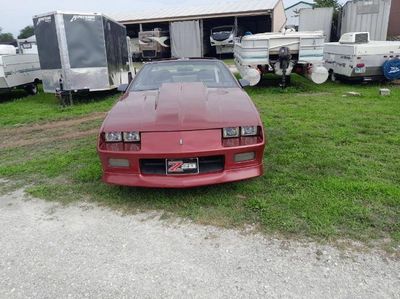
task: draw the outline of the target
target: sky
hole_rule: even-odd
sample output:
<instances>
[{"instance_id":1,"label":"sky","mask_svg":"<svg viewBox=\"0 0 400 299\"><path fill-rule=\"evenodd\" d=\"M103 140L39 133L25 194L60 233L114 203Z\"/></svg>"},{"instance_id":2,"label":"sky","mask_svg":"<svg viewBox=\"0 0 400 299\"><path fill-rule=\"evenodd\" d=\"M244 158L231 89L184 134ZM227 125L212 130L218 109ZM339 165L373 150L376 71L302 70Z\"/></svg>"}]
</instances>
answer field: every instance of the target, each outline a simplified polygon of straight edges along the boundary
<instances>
[{"instance_id":1,"label":"sky","mask_svg":"<svg viewBox=\"0 0 400 299\"><path fill-rule=\"evenodd\" d=\"M36 0L0 0L0 27L2 27L4 32L11 32L16 37L21 29L28 25L32 25L32 16L38 14L59 10L69 11L96 12L107 14L123 12L127 10L134 10L139 9L148 10L157 7L165 7L176 6L177 2L181 5L189 6L206 4L215 2L215 0L110 0ZM283 0L285 6L289 6L301 0ZM246 1L244 0L231 0L234 1ZM311 0L304 0L310 2L314 2ZM341 0L342 3L347 0Z\"/></svg>"}]
</instances>

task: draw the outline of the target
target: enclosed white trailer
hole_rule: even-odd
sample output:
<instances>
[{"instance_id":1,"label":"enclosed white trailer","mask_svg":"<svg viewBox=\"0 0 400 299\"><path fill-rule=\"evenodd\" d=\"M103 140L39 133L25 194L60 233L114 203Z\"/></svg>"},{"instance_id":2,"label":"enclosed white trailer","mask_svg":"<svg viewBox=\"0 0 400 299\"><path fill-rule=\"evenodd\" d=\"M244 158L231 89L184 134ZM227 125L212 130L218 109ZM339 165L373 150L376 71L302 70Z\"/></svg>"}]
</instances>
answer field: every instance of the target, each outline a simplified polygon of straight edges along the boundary
<instances>
[{"instance_id":1,"label":"enclosed white trailer","mask_svg":"<svg viewBox=\"0 0 400 299\"><path fill-rule=\"evenodd\" d=\"M69 93L82 90L89 91L108 90L116 88L121 84L128 83L131 73L127 36L125 26L101 14L95 13L78 13L57 11L35 16L33 20L43 78L43 87L45 92L55 93L61 90Z\"/></svg>"},{"instance_id":2,"label":"enclosed white trailer","mask_svg":"<svg viewBox=\"0 0 400 299\"><path fill-rule=\"evenodd\" d=\"M31 94L37 94L37 85L41 79L41 74L38 54L16 54L16 49L14 46L4 45L0 45L0 90L9 90L13 88L24 88Z\"/></svg>"},{"instance_id":3,"label":"enclosed white trailer","mask_svg":"<svg viewBox=\"0 0 400 299\"><path fill-rule=\"evenodd\" d=\"M368 32L352 32L343 34L339 42L329 43L325 44L324 52L325 66L330 73L333 80L338 78L351 79L357 79L366 81L383 79L385 76L383 69L384 64L388 61L399 59L400 55L400 41L370 41Z\"/></svg>"},{"instance_id":4,"label":"enclosed white trailer","mask_svg":"<svg viewBox=\"0 0 400 299\"><path fill-rule=\"evenodd\" d=\"M320 84L325 82L328 77L328 72L323 65L323 59L324 35L322 31L308 32L297 32L290 30L289 31L270 33L266 33L244 36L237 42L235 42L234 49L235 64L242 77L250 82L250 85L255 85L260 82L262 74L270 72L285 77L290 75L293 71L307 77L315 83Z\"/></svg>"}]
</instances>

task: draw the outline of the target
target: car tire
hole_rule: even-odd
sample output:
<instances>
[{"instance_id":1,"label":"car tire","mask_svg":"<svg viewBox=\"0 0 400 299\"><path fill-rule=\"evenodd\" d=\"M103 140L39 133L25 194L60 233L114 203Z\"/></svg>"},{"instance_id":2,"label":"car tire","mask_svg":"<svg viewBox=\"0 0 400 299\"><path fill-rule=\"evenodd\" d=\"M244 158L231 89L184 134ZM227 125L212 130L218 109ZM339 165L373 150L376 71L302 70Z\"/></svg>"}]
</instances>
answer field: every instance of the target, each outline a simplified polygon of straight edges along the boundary
<instances>
[{"instance_id":1,"label":"car tire","mask_svg":"<svg viewBox=\"0 0 400 299\"><path fill-rule=\"evenodd\" d=\"M36 95L38 93L38 89L36 84L33 83L28 85L25 88L25 89L28 93L28 94L32 95Z\"/></svg>"}]
</instances>

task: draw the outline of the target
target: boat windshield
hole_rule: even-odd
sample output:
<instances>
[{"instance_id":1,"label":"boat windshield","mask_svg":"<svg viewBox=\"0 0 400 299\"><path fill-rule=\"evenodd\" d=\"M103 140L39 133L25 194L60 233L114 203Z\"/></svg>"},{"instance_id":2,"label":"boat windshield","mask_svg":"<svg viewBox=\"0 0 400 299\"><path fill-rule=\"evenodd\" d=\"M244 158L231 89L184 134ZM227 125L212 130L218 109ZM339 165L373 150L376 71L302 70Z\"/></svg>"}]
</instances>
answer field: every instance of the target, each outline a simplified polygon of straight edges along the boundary
<instances>
[{"instance_id":1,"label":"boat windshield","mask_svg":"<svg viewBox=\"0 0 400 299\"><path fill-rule=\"evenodd\" d=\"M212 33L222 32L226 32L228 33L232 32L233 28L233 26L225 26L221 27L217 27L212 29Z\"/></svg>"}]
</instances>

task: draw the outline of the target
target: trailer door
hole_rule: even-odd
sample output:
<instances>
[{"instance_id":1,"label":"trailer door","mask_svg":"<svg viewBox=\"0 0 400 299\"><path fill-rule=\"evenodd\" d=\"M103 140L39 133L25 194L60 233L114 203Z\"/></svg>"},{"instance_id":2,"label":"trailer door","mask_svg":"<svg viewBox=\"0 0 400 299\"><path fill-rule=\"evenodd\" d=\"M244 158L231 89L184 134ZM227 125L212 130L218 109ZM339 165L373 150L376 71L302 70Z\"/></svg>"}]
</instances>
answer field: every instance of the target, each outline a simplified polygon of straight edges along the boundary
<instances>
[{"instance_id":1,"label":"trailer door","mask_svg":"<svg viewBox=\"0 0 400 299\"><path fill-rule=\"evenodd\" d=\"M102 17L98 15L83 15L64 14L63 18L67 43L70 67L75 68L107 67Z\"/></svg>"},{"instance_id":2,"label":"trailer door","mask_svg":"<svg viewBox=\"0 0 400 299\"><path fill-rule=\"evenodd\" d=\"M200 22L197 20L194 21L171 22L170 27L171 51L172 57L180 58L185 57L203 57L203 44L201 30Z\"/></svg>"},{"instance_id":3,"label":"trailer door","mask_svg":"<svg viewBox=\"0 0 400 299\"><path fill-rule=\"evenodd\" d=\"M44 70L61 69L61 61L59 45L55 20L55 15L47 15L49 16L36 17L33 19L34 27L35 34L38 47L38 51L41 69Z\"/></svg>"}]
</instances>

